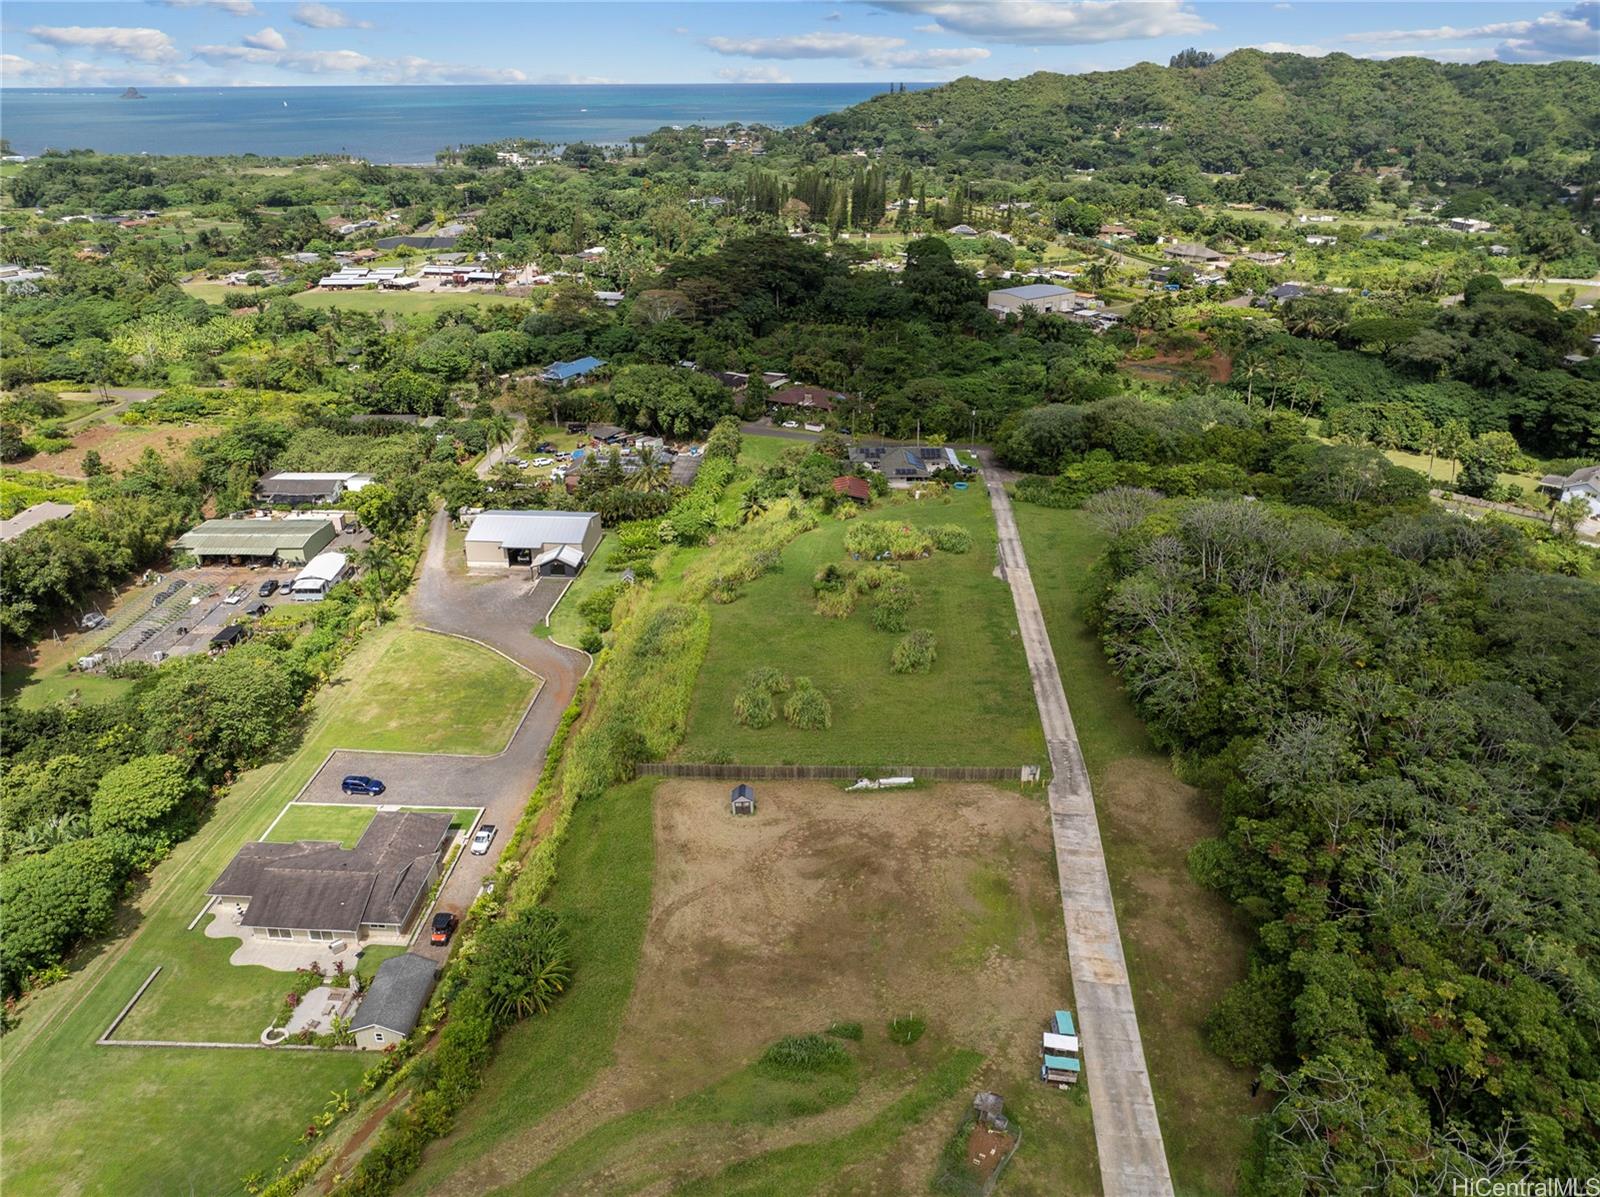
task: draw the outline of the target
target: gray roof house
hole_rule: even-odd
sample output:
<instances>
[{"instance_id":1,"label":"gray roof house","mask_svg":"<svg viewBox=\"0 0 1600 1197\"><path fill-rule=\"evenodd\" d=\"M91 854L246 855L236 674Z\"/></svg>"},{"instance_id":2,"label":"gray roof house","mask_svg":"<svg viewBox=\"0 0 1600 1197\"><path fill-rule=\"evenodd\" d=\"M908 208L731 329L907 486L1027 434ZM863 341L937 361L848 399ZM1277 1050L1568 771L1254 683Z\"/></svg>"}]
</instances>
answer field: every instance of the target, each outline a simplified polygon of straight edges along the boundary
<instances>
[{"instance_id":1,"label":"gray roof house","mask_svg":"<svg viewBox=\"0 0 1600 1197\"><path fill-rule=\"evenodd\" d=\"M45 523L71 516L75 509L74 504L51 501L45 501L31 506L14 516L0 523L0 541L9 541L19 536L24 532Z\"/></svg>"},{"instance_id":2,"label":"gray roof house","mask_svg":"<svg viewBox=\"0 0 1600 1197\"><path fill-rule=\"evenodd\" d=\"M1600 517L1600 464L1581 468L1566 476L1548 475L1540 480L1539 489L1549 494L1558 502L1578 501L1587 503L1592 517Z\"/></svg>"},{"instance_id":3,"label":"gray roof house","mask_svg":"<svg viewBox=\"0 0 1600 1197\"><path fill-rule=\"evenodd\" d=\"M406 1038L414 1030L433 988L437 967L434 960L409 952L383 961L351 1020L351 1027L359 1047L369 1050L381 1050Z\"/></svg>"},{"instance_id":4,"label":"gray roof house","mask_svg":"<svg viewBox=\"0 0 1600 1197\"><path fill-rule=\"evenodd\" d=\"M1162 247L1162 252L1168 256L1187 262L1219 262L1224 260L1224 255L1202 244L1183 242L1173 242Z\"/></svg>"},{"instance_id":5,"label":"gray roof house","mask_svg":"<svg viewBox=\"0 0 1600 1197\"><path fill-rule=\"evenodd\" d=\"M465 537L465 554L469 568L490 569L533 565L536 558L550 550L570 546L579 550L585 559L592 555L602 536L602 518L595 512L489 510L476 516Z\"/></svg>"},{"instance_id":6,"label":"gray roof house","mask_svg":"<svg viewBox=\"0 0 1600 1197\"><path fill-rule=\"evenodd\" d=\"M988 310L1000 317L1027 309L1042 313L1067 313L1083 305L1073 290L1053 284L1031 284L1023 286L991 291L987 297Z\"/></svg>"},{"instance_id":7,"label":"gray roof house","mask_svg":"<svg viewBox=\"0 0 1600 1197\"><path fill-rule=\"evenodd\" d=\"M259 939L328 942L341 938L402 943L438 870L441 856L452 835L450 814L405 811L377 813L352 850L329 841L255 842L245 844L207 892L222 903L232 901L240 907L237 921Z\"/></svg>"}]
</instances>

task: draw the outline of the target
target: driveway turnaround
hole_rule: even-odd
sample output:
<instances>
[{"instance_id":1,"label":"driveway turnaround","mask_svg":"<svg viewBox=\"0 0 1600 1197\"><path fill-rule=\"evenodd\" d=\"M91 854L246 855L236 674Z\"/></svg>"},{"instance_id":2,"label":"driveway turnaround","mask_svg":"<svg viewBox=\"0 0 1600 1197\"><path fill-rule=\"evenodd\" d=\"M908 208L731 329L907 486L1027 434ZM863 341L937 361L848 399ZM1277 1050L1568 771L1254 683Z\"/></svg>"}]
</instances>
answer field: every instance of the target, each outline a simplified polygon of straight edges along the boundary
<instances>
[{"instance_id":1,"label":"driveway turnaround","mask_svg":"<svg viewBox=\"0 0 1600 1197\"><path fill-rule=\"evenodd\" d=\"M542 583L531 589L526 570L508 571L505 579L452 578L446 563L447 516L441 511L434 519L420 577L411 601L414 619L423 629L472 639L523 665L541 679L541 686L503 752L487 756L335 750L326 760L296 800L374 805L483 807L481 822L495 824L499 831L487 855L475 856L463 849L431 908L419 921L420 930L411 951L443 961L451 948L429 944L425 928L439 909L463 916L494 867L539 778L553 734L590 662L586 655L532 634L533 623L542 619L549 603ZM350 774L370 775L385 781L387 791L377 798L344 795L339 788L343 777Z\"/></svg>"},{"instance_id":2,"label":"driveway turnaround","mask_svg":"<svg viewBox=\"0 0 1600 1197\"><path fill-rule=\"evenodd\" d=\"M1011 587L1053 772L1048 793L1083 1056L1104 1193L1109 1197L1171 1197L1173 1190L1141 1040L1086 767L1002 477L986 460L983 474L998 528L1000 569Z\"/></svg>"}]
</instances>

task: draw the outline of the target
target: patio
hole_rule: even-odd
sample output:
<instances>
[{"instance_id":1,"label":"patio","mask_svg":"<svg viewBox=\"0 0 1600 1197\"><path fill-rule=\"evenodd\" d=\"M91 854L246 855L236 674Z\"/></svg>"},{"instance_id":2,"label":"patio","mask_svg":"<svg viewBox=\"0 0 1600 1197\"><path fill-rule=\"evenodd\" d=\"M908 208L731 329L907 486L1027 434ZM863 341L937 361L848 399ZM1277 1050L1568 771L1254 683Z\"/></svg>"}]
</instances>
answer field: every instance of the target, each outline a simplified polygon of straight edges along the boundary
<instances>
[{"instance_id":1,"label":"patio","mask_svg":"<svg viewBox=\"0 0 1600 1197\"><path fill-rule=\"evenodd\" d=\"M333 1018L349 1018L358 1003L351 988L336 988L324 985L312 989L303 996L285 1025L287 1035L292 1036L303 1031L309 1031L314 1034L324 1034L332 1030Z\"/></svg>"},{"instance_id":2,"label":"patio","mask_svg":"<svg viewBox=\"0 0 1600 1197\"><path fill-rule=\"evenodd\" d=\"M305 941L277 941L253 938L239 922L239 915L232 905L218 904L208 913L214 915L204 928L205 936L215 939L237 939L241 945L231 953L229 962L234 965L256 965L283 972L293 972L314 963L320 966L325 973L332 973L337 962L342 962L347 973L354 973L361 950L365 945L353 939L324 944ZM341 943L343 947L338 951L330 950Z\"/></svg>"}]
</instances>

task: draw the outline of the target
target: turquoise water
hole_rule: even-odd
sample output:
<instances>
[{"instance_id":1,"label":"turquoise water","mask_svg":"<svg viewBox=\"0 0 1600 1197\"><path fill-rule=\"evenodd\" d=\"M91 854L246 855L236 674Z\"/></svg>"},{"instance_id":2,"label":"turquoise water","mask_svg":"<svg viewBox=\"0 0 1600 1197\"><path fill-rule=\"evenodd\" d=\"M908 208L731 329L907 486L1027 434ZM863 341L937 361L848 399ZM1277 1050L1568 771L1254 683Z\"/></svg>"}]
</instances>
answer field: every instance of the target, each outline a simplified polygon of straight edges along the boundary
<instances>
[{"instance_id":1,"label":"turquoise water","mask_svg":"<svg viewBox=\"0 0 1600 1197\"><path fill-rule=\"evenodd\" d=\"M382 163L430 163L443 147L520 137L563 144L575 140L615 144L667 125L742 123L787 126L857 103L889 89L886 83L766 85L648 85L181 88L143 88L144 100L122 100L119 89L5 89L0 92L0 134L10 139L14 152L32 155L49 148L168 155L253 154L279 156L340 152Z\"/></svg>"}]
</instances>

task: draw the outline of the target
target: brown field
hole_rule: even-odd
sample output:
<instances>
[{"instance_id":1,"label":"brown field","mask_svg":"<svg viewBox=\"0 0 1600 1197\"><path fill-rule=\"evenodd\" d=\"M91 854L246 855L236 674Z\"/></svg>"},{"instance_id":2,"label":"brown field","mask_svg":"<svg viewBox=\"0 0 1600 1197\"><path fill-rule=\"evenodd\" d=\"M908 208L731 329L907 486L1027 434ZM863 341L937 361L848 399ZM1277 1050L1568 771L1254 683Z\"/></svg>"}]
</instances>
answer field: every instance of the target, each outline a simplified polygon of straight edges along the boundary
<instances>
[{"instance_id":1,"label":"brown field","mask_svg":"<svg viewBox=\"0 0 1600 1197\"><path fill-rule=\"evenodd\" d=\"M757 817L736 819L728 811L725 784L669 781L655 791L656 874L650 918L636 980L616 1042L618 1063L602 1070L580 1100L498 1142L489 1156L456 1170L429 1192L668 1192L744 1160L791 1145L814 1145L822 1160L829 1140L860 1130L955 1049L973 1049L985 1057L970 1085L916 1121L827 1169L825 1183L794 1191L889 1194L926 1192L938 1155L976 1088L995 1087L1028 1130L1004 1183L1014 1195L1098 1192L1087 1102L1037 1082L1038 1034L1049 1011L1072 1001L1047 811L1038 797L975 784L856 796L824 783L759 784ZM845 1102L784 1118L686 1119L676 1110L716 1092L724 1109L766 1046L785 1033L824 1029L837 1019L861 1022L859 1088ZM928 1033L909 1050L888 1041L887 1021L912 1011L926 1020Z\"/></svg>"},{"instance_id":2,"label":"brown field","mask_svg":"<svg viewBox=\"0 0 1600 1197\"><path fill-rule=\"evenodd\" d=\"M27 468L73 478L83 478L81 462L85 453L92 449L99 452L105 465L114 470L122 470L134 464L147 448L153 448L164 457L171 457L190 442L219 432L218 426L207 424L135 426L96 423L74 437L72 447L62 452L34 456L25 463Z\"/></svg>"}]
</instances>

